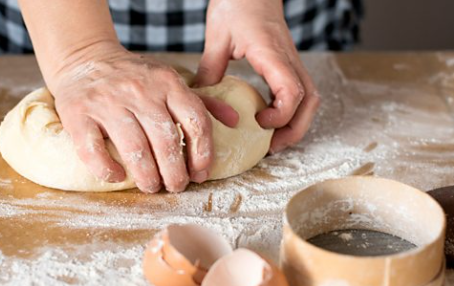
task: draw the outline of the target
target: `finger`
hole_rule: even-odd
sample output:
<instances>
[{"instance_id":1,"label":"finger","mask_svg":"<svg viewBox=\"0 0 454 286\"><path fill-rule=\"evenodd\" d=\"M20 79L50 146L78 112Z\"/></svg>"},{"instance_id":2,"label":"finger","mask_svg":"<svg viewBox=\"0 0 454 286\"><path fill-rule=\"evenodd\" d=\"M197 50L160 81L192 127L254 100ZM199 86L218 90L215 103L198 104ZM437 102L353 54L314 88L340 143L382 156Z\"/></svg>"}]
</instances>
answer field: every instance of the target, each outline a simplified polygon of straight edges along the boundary
<instances>
[{"instance_id":1,"label":"finger","mask_svg":"<svg viewBox=\"0 0 454 286\"><path fill-rule=\"evenodd\" d=\"M194 82L196 87L208 86L213 85L219 82L223 77L225 73L230 57L229 44L228 40L213 39L207 38L204 50L197 72Z\"/></svg>"},{"instance_id":2,"label":"finger","mask_svg":"<svg viewBox=\"0 0 454 286\"><path fill-rule=\"evenodd\" d=\"M294 117L287 127L281 128L281 130L277 130L273 139L270 149L270 153L279 152L287 147L296 143L301 140L309 128L313 118L320 103L320 98L312 79L303 65L296 49L294 49L288 53L291 54L293 59L291 61L293 67L303 84L305 92L305 96L301 105L296 112ZM307 113L304 117L303 113Z\"/></svg>"},{"instance_id":3,"label":"finger","mask_svg":"<svg viewBox=\"0 0 454 286\"><path fill-rule=\"evenodd\" d=\"M296 111L295 115L289 123L288 125L275 131L271 144L270 149L270 153L275 153L280 151L291 145L295 144L301 140L309 128L313 118L320 103L320 98L316 92L307 94L304 98L303 101Z\"/></svg>"},{"instance_id":4,"label":"finger","mask_svg":"<svg viewBox=\"0 0 454 286\"><path fill-rule=\"evenodd\" d=\"M209 178L209 171L214 158L211 119L203 103L199 97L189 91L183 92L176 94L168 99L168 106L169 110L176 121L180 122L185 135L187 145L188 157L188 165L191 178L192 181L200 183Z\"/></svg>"},{"instance_id":5,"label":"finger","mask_svg":"<svg viewBox=\"0 0 454 286\"><path fill-rule=\"evenodd\" d=\"M104 139L99 127L95 121L88 117L83 117L76 121L69 122L62 117L62 122L64 127L72 137L78 155L81 160L95 176L107 182L114 183L123 181L126 176L124 169L120 164L113 160L106 148Z\"/></svg>"},{"instance_id":6,"label":"finger","mask_svg":"<svg viewBox=\"0 0 454 286\"><path fill-rule=\"evenodd\" d=\"M189 178L183 153L183 148L180 142L180 138L179 133L172 119L165 106L160 106L154 105L147 108L147 113L139 112L134 112L137 118L144 129L152 148L162 179L167 190L171 192L180 192L184 190L189 182Z\"/></svg>"},{"instance_id":7,"label":"finger","mask_svg":"<svg viewBox=\"0 0 454 286\"><path fill-rule=\"evenodd\" d=\"M315 85L311 77L306 69L302 63L301 59L296 50L297 49L293 49L293 59L291 62L294 69L298 75L303 84L304 92L304 93L308 95L311 94L315 94L315 96L318 96L317 90Z\"/></svg>"},{"instance_id":8,"label":"finger","mask_svg":"<svg viewBox=\"0 0 454 286\"><path fill-rule=\"evenodd\" d=\"M256 72L264 77L269 86L274 96L274 100L271 106L258 113L256 117L260 125L265 128L277 128L285 126L292 118L304 95L303 87L299 78L291 64L287 58L272 51L263 51L255 53L246 54L246 56Z\"/></svg>"},{"instance_id":9,"label":"finger","mask_svg":"<svg viewBox=\"0 0 454 286\"><path fill-rule=\"evenodd\" d=\"M226 103L218 99L209 96L199 95L208 111L219 121L230 128L234 128L238 123L239 119L239 115L237 111L232 107Z\"/></svg>"},{"instance_id":10,"label":"finger","mask_svg":"<svg viewBox=\"0 0 454 286\"><path fill-rule=\"evenodd\" d=\"M138 188L144 192L153 193L159 191L161 186L159 172L151 152L147 138L137 120L127 109L112 112L110 118L104 120L104 125L110 138L116 147L122 159L131 173Z\"/></svg>"}]
</instances>

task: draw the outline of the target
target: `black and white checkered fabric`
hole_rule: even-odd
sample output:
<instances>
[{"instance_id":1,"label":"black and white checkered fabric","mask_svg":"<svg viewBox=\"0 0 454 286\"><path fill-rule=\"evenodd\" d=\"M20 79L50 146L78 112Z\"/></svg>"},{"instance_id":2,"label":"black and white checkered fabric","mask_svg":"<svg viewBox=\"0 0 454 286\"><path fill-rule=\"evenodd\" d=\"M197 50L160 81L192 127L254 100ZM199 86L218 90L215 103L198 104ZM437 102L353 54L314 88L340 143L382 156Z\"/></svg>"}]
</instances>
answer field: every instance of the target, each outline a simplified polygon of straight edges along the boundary
<instances>
[{"instance_id":1,"label":"black and white checkered fabric","mask_svg":"<svg viewBox=\"0 0 454 286\"><path fill-rule=\"evenodd\" d=\"M110 0L109 5L119 39L124 46L130 50L165 51L179 51L202 52L204 44L205 20L208 0ZM300 50L340 50L349 49L358 39L359 23L362 13L361 0L283 0L285 7L285 17L296 46ZM32 44L25 27L20 11L17 0L0 0L0 53L29 53L33 52Z\"/></svg>"}]
</instances>

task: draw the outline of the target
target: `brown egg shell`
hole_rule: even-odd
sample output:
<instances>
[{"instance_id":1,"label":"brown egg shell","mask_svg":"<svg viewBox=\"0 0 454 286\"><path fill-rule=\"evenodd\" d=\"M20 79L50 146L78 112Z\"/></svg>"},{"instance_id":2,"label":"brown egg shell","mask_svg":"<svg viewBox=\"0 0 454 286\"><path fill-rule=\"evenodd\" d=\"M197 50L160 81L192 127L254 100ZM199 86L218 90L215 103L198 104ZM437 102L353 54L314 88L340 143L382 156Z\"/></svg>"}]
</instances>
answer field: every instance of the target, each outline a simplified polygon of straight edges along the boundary
<instances>
[{"instance_id":1,"label":"brown egg shell","mask_svg":"<svg viewBox=\"0 0 454 286\"><path fill-rule=\"evenodd\" d=\"M168 262L164 256L163 248L165 244L170 244L167 231L166 229L157 235L150 243L145 251L143 262L143 271L146 279L154 285L158 286L162 285L171 286L199 286L194 282L193 275L197 270L184 258L176 266Z\"/></svg>"},{"instance_id":2,"label":"brown egg shell","mask_svg":"<svg viewBox=\"0 0 454 286\"><path fill-rule=\"evenodd\" d=\"M186 225L171 225L156 235L156 236L150 243L145 251L143 262L143 268L144 274L148 281L157 286L198 286L205 276L208 269L221 257L232 252L232 248L223 237L209 229L197 225L190 224Z\"/></svg>"},{"instance_id":3,"label":"brown egg shell","mask_svg":"<svg viewBox=\"0 0 454 286\"><path fill-rule=\"evenodd\" d=\"M288 285L285 277L281 271L273 264L256 253L246 249L237 249L234 252L223 257L213 265L203 281L202 286L277 286L286 286Z\"/></svg>"}]
</instances>

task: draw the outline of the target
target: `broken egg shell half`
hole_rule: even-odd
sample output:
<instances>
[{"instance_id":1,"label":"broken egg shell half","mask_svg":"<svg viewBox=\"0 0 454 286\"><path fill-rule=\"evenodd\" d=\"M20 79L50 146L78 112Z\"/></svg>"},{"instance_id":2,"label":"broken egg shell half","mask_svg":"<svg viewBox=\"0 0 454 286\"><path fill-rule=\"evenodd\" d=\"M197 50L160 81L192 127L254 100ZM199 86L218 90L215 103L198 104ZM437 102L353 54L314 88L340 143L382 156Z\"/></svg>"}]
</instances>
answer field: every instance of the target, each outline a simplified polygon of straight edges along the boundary
<instances>
[{"instance_id":1,"label":"broken egg shell half","mask_svg":"<svg viewBox=\"0 0 454 286\"><path fill-rule=\"evenodd\" d=\"M203 281L202 286L277 286L288 286L286 279L282 272L273 264L254 252L246 249L237 249L232 253L225 256L219 260L213 265Z\"/></svg>"},{"instance_id":2,"label":"broken egg shell half","mask_svg":"<svg viewBox=\"0 0 454 286\"><path fill-rule=\"evenodd\" d=\"M232 248L224 238L213 231L204 227L192 224L186 225L172 225L158 233L145 250L143 261L143 269L146 279L155 286L196 286L200 285L208 270L218 259L232 252Z\"/></svg>"}]
</instances>

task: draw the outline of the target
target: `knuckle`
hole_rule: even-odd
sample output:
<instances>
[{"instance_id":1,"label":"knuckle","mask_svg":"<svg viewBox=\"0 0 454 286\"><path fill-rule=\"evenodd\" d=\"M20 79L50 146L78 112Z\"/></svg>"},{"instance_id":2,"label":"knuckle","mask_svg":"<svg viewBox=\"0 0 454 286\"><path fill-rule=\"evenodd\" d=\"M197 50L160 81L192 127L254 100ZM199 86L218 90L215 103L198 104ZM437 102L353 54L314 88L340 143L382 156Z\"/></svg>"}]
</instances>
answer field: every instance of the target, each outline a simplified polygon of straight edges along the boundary
<instances>
[{"instance_id":1,"label":"knuckle","mask_svg":"<svg viewBox=\"0 0 454 286\"><path fill-rule=\"evenodd\" d=\"M209 118L205 112L204 112L200 118L200 127L203 134L209 133L211 130L212 126L212 122L210 118Z\"/></svg>"},{"instance_id":2,"label":"knuckle","mask_svg":"<svg viewBox=\"0 0 454 286\"><path fill-rule=\"evenodd\" d=\"M127 78L129 79L123 81L120 83L120 87L121 89L134 94L145 94L145 88L144 83L142 79L134 78Z\"/></svg>"},{"instance_id":3,"label":"knuckle","mask_svg":"<svg viewBox=\"0 0 454 286\"><path fill-rule=\"evenodd\" d=\"M183 148L180 144L179 139L177 140L170 138L157 138L153 143L153 148L157 156L163 159L165 159L168 164L174 164L183 161Z\"/></svg>"},{"instance_id":4,"label":"knuckle","mask_svg":"<svg viewBox=\"0 0 454 286\"><path fill-rule=\"evenodd\" d=\"M142 161L145 157L144 150L143 148L135 148L137 149L133 149L123 152L123 155L125 162L135 165Z\"/></svg>"},{"instance_id":5,"label":"knuckle","mask_svg":"<svg viewBox=\"0 0 454 286\"><path fill-rule=\"evenodd\" d=\"M198 112L196 110L192 110L194 111L190 112L187 120L190 131L193 135L194 136L202 136L206 135L211 134L212 124L211 120L206 112L202 111Z\"/></svg>"},{"instance_id":6,"label":"knuckle","mask_svg":"<svg viewBox=\"0 0 454 286\"><path fill-rule=\"evenodd\" d=\"M180 82L180 77L179 75L173 68L169 67L161 67L156 70L156 72L157 74L160 79L172 82Z\"/></svg>"},{"instance_id":7,"label":"knuckle","mask_svg":"<svg viewBox=\"0 0 454 286\"><path fill-rule=\"evenodd\" d=\"M294 100L300 102L303 98L305 94L304 89L300 82L296 82L291 84L287 87L287 91L290 97Z\"/></svg>"},{"instance_id":8,"label":"knuckle","mask_svg":"<svg viewBox=\"0 0 454 286\"><path fill-rule=\"evenodd\" d=\"M111 89L103 84L100 85L95 87L91 87L84 90L84 92L80 95L74 97L74 100L71 101L71 108L76 105L81 105L78 107L82 108L86 108L79 113L83 113L86 112L94 105L92 104L97 104L105 102L109 94L108 91L106 94L106 90L107 91Z\"/></svg>"},{"instance_id":9,"label":"knuckle","mask_svg":"<svg viewBox=\"0 0 454 286\"><path fill-rule=\"evenodd\" d=\"M144 153L147 149L148 145L146 140L143 135L139 134L129 134L129 137L128 135L124 135L120 137L117 138L118 142L118 145L121 145L124 152L133 153ZM119 132L120 136L122 134L128 134L124 132L123 133Z\"/></svg>"},{"instance_id":10,"label":"knuckle","mask_svg":"<svg viewBox=\"0 0 454 286\"><path fill-rule=\"evenodd\" d=\"M187 92L188 100L189 98L191 104L194 106L196 112L197 111L203 114L206 109L205 104L203 99L210 99L210 97L209 97L204 94L199 94L192 92L188 93Z\"/></svg>"},{"instance_id":11,"label":"knuckle","mask_svg":"<svg viewBox=\"0 0 454 286\"><path fill-rule=\"evenodd\" d=\"M169 163L173 164L183 161L183 151L182 146L175 142L170 142L170 144L165 148L165 152L164 152L167 158Z\"/></svg>"},{"instance_id":12,"label":"knuckle","mask_svg":"<svg viewBox=\"0 0 454 286\"><path fill-rule=\"evenodd\" d=\"M168 131L164 132L156 133L156 139L154 143L155 148L159 149L159 151L163 152L164 155L168 156L173 154L180 153L182 150L182 146L180 145L180 141L179 136L177 131L173 131Z\"/></svg>"},{"instance_id":13,"label":"knuckle","mask_svg":"<svg viewBox=\"0 0 454 286\"><path fill-rule=\"evenodd\" d=\"M61 114L66 114L64 115L71 114L87 114L89 111L89 109L87 105L84 101L75 101L77 102L72 102L69 104L63 107L61 111L62 111ZM87 94L86 96L86 100L89 101L90 101L89 95ZM61 116L65 118L67 117L65 116Z\"/></svg>"},{"instance_id":14,"label":"knuckle","mask_svg":"<svg viewBox=\"0 0 454 286\"><path fill-rule=\"evenodd\" d=\"M289 144L292 145L296 144L297 143L302 140L305 134L304 129L302 128L297 128L290 125L290 133L288 139Z\"/></svg>"}]
</instances>

